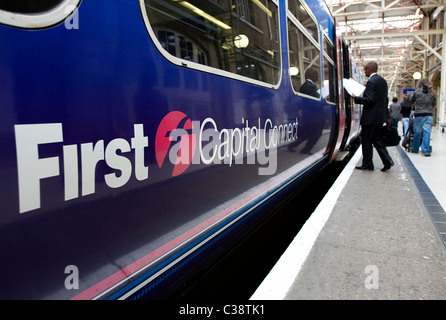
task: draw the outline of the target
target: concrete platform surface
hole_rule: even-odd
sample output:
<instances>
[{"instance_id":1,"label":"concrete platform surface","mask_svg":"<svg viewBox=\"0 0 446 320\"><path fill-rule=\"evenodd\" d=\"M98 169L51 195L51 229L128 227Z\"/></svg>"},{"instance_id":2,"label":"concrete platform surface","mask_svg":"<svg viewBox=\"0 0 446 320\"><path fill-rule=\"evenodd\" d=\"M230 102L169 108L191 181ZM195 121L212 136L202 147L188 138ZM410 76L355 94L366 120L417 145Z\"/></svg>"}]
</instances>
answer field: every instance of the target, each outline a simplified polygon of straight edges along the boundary
<instances>
[{"instance_id":1,"label":"concrete platform surface","mask_svg":"<svg viewBox=\"0 0 446 320\"><path fill-rule=\"evenodd\" d=\"M441 230L446 224L446 214L411 162L403 149L398 146L388 148L395 164L388 172L381 172L382 164L376 152L374 156L375 171L363 171L354 169L355 165L361 165L361 154L355 156L346 169L349 175L344 186L334 185L330 191L338 194L328 213L314 213L300 233L312 233L314 238L298 235L251 299L256 300L333 299L446 299L446 247ZM322 216L322 222L314 222ZM309 246L308 253L301 254ZM319 230L314 226L323 225Z\"/></svg>"}]
</instances>

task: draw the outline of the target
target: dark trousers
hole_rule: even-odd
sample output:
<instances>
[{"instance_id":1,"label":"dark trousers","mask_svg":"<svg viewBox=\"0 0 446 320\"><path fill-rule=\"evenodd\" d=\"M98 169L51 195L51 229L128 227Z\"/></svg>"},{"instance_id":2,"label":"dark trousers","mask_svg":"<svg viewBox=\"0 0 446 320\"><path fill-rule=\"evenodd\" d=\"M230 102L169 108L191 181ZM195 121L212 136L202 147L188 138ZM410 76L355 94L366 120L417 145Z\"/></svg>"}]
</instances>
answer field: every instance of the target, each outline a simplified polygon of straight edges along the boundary
<instances>
[{"instance_id":1,"label":"dark trousers","mask_svg":"<svg viewBox=\"0 0 446 320\"><path fill-rule=\"evenodd\" d=\"M382 125L363 125L361 133L362 143L363 161L362 166L370 168L374 168L373 160L373 147L375 147L384 165L387 165L393 163L393 161L388 152L383 142L382 137L383 129Z\"/></svg>"}]
</instances>

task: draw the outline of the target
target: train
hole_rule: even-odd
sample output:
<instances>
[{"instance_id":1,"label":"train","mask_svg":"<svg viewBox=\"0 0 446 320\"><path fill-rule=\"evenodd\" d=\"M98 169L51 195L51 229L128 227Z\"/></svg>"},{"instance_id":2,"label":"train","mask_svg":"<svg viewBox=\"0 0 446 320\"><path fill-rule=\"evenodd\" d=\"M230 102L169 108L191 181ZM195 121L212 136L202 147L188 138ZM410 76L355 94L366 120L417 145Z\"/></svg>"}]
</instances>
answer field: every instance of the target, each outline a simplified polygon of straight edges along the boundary
<instances>
[{"instance_id":1,"label":"train","mask_svg":"<svg viewBox=\"0 0 446 320\"><path fill-rule=\"evenodd\" d=\"M360 135L360 108L343 89L343 78L361 79L347 44L337 30L336 22L323 0L6 0L0 3L0 105L1 187L0 240L0 299L115 300L165 299L183 283L212 264L270 216L277 206L329 164L347 154Z\"/></svg>"}]
</instances>

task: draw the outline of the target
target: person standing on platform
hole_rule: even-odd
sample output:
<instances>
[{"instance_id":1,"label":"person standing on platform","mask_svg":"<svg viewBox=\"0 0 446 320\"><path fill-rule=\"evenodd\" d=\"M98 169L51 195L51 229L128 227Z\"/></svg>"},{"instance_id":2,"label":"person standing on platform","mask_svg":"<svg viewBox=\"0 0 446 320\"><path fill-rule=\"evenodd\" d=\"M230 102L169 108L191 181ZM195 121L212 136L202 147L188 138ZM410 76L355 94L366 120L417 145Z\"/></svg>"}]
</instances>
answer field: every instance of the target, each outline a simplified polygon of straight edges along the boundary
<instances>
[{"instance_id":1,"label":"person standing on platform","mask_svg":"<svg viewBox=\"0 0 446 320\"><path fill-rule=\"evenodd\" d=\"M390 115L392 119L392 128L393 126L396 130L398 127L398 122L400 119L401 115L400 110L401 112L401 106L398 102L398 98L394 97L392 100L393 103L390 106Z\"/></svg>"},{"instance_id":2,"label":"person standing on platform","mask_svg":"<svg viewBox=\"0 0 446 320\"><path fill-rule=\"evenodd\" d=\"M374 170L373 157L373 147L375 147L384 165L381 171L388 171L394 164L394 163L386 148L382 139L384 125L387 121L388 107L388 86L386 80L377 74L378 66L377 62L370 62L364 66L365 75L370 78L367 83L362 97L352 96L357 104L363 104L363 110L360 122L362 129L361 134L363 158L361 166L357 166L356 169L363 170Z\"/></svg>"},{"instance_id":3,"label":"person standing on platform","mask_svg":"<svg viewBox=\"0 0 446 320\"><path fill-rule=\"evenodd\" d=\"M415 103L414 117L413 121L414 133L412 145L412 151L417 154L421 145L422 153L426 156L430 156L432 151L430 145L430 137L432 129L433 115L433 109L436 104L435 93L430 82L427 78L424 78L419 80L416 90L411 99L411 103ZM421 133L423 134L422 141L421 140Z\"/></svg>"},{"instance_id":4,"label":"person standing on platform","mask_svg":"<svg viewBox=\"0 0 446 320\"><path fill-rule=\"evenodd\" d=\"M412 104L410 101L410 96L406 96L401 103L401 111L403 128L403 132L404 136L408 136L409 132L408 131L410 119L410 115L412 110Z\"/></svg>"}]
</instances>

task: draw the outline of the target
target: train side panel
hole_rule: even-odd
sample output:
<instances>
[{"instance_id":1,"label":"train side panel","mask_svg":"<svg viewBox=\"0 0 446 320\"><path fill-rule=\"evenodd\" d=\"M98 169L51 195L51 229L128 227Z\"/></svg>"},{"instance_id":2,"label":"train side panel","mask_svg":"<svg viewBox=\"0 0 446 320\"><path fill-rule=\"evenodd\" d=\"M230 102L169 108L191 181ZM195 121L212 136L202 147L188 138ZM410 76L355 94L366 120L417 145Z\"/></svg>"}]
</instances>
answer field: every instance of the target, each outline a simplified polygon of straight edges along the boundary
<instances>
[{"instance_id":1,"label":"train side panel","mask_svg":"<svg viewBox=\"0 0 446 320\"><path fill-rule=\"evenodd\" d=\"M119 299L158 298L227 249L262 220L275 205L327 164L334 151L337 106L322 97L314 98L303 95L293 90L288 51L288 13L285 1L267 2L259 7L268 17L276 19L277 49L274 53L256 44L263 55L276 57L271 69L264 67L262 72L247 73L246 64L224 70L201 63L218 55L208 51L199 52L184 39L194 40L192 32L152 27L142 13L147 1L81 1L78 11L64 22L35 29L22 26L0 26L0 37L7 45L0 52L0 106L1 180L0 249L1 299ZM165 18L179 11L170 5L162 10L163 1L152 1L154 10ZM211 22L195 15L181 21L197 30ZM222 10L223 0L218 7L205 6L206 2L191 2L195 8L202 5L202 11ZM181 57L169 53L169 39L175 39L178 52L187 52ZM240 56L265 64L260 57L245 53ZM264 80L270 70L277 72L271 81ZM5 24L5 11L0 11L0 22ZM159 37L165 32L167 36L165 44ZM324 63L319 64L324 80ZM246 23L238 19L227 24Z\"/></svg>"}]
</instances>

